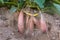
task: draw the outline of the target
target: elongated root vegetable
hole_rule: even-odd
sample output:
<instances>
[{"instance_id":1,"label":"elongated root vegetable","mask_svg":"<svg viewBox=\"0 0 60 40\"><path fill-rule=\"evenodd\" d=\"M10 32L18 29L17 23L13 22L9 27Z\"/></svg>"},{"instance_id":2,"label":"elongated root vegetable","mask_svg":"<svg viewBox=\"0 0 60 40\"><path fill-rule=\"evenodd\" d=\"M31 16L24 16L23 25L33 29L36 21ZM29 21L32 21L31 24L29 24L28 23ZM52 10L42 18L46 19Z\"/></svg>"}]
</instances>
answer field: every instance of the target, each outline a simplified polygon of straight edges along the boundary
<instances>
[{"instance_id":1,"label":"elongated root vegetable","mask_svg":"<svg viewBox=\"0 0 60 40\"><path fill-rule=\"evenodd\" d=\"M24 31L24 17L22 16L24 16L22 11L21 11L18 18L18 31L21 33L25 32Z\"/></svg>"},{"instance_id":2,"label":"elongated root vegetable","mask_svg":"<svg viewBox=\"0 0 60 40\"><path fill-rule=\"evenodd\" d=\"M41 29L44 33L45 32L47 31L47 27L46 23L42 14L41 15L40 23Z\"/></svg>"},{"instance_id":3,"label":"elongated root vegetable","mask_svg":"<svg viewBox=\"0 0 60 40\"><path fill-rule=\"evenodd\" d=\"M38 20L34 17L33 16L33 21L36 26L36 28L40 28L40 25Z\"/></svg>"},{"instance_id":4,"label":"elongated root vegetable","mask_svg":"<svg viewBox=\"0 0 60 40\"><path fill-rule=\"evenodd\" d=\"M34 25L32 17L29 19L29 27L28 27L31 32L33 31Z\"/></svg>"},{"instance_id":5,"label":"elongated root vegetable","mask_svg":"<svg viewBox=\"0 0 60 40\"><path fill-rule=\"evenodd\" d=\"M26 28L28 28L29 24L28 26L29 20L29 15L27 15L26 18Z\"/></svg>"}]
</instances>

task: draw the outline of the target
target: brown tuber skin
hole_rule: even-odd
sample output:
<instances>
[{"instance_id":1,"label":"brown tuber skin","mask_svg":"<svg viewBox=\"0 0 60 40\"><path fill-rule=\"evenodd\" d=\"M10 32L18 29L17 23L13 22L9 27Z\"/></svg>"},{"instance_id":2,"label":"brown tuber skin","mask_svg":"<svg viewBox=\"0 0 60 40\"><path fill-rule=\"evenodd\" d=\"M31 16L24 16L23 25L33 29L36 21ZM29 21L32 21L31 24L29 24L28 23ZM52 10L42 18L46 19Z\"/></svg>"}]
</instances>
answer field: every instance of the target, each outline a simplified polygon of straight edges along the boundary
<instances>
[{"instance_id":1,"label":"brown tuber skin","mask_svg":"<svg viewBox=\"0 0 60 40\"><path fill-rule=\"evenodd\" d=\"M27 29L29 25L28 26L29 21L29 17L30 16L26 15L26 29Z\"/></svg>"},{"instance_id":2,"label":"brown tuber skin","mask_svg":"<svg viewBox=\"0 0 60 40\"><path fill-rule=\"evenodd\" d=\"M40 29L38 28L40 28L39 20L38 20L34 17L33 16L33 21L36 26L36 28Z\"/></svg>"},{"instance_id":3,"label":"brown tuber skin","mask_svg":"<svg viewBox=\"0 0 60 40\"><path fill-rule=\"evenodd\" d=\"M34 25L32 17L31 16L29 20L27 16L27 18L28 19L27 22L28 20L27 24L25 25L27 25L25 34L28 35L30 35L31 37L34 27Z\"/></svg>"},{"instance_id":4,"label":"brown tuber skin","mask_svg":"<svg viewBox=\"0 0 60 40\"><path fill-rule=\"evenodd\" d=\"M47 30L47 26L43 16L42 14L41 17L38 21L34 16L33 18L34 24L37 26L35 27L42 30L42 32L46 32Z\"/></svg>"},{"instance_id":5,"label":"brown tuber skin","mask_svg":"<svg viewBox=\"0 0 60 40\"><path fill-rule=\"evenodd\" d=\"M32 17L30 17L29 21L28 25L29 23L29 27L28 27L31 32L33 31L34 27L34 25Z\"/></svg>"},{"instance_id":6,"label":"brown tuber skin","mask_svg":"<svg viewBox=\"0 0 60 40\"><path fill-rule=\"evenodd\" d=\"M22 11L21 10L18 18L18 31L21 33L25 32L24 31L24 15Z\"/></svg>"},{"instance_id":7,"label":"brown tuber skin","mask_svg":"<svg viewBox=\"0 0 60 40\"><path fill-rule=\"evenodd\" d=\"M46 23L42 14L41 13L41 18L39 20L37 19L33 16L29 16L27 14L26 19L26 29L29 30L29 34L31 32L33 32L34 26L35 23L37 29L38 27L39 31L41 28L42 32L46 32L47 31L47 27ZM20 11L20 13L18 17L18 29L20 33L23 33L24 31L24 15L23 11ZM28 18L30 17L30 19Z\"/></svg>"},{"instance_id":8,"label":"brown tuber skin","mask_svg":"<svg viewBox=\"0 0 60 40\"><path fill-rule=\"evenodd\" d=\"M47 27L46 23L42 14L41 15L40 24L42 32L46 32L47 31Z\"/></svg>"}]
</instances>

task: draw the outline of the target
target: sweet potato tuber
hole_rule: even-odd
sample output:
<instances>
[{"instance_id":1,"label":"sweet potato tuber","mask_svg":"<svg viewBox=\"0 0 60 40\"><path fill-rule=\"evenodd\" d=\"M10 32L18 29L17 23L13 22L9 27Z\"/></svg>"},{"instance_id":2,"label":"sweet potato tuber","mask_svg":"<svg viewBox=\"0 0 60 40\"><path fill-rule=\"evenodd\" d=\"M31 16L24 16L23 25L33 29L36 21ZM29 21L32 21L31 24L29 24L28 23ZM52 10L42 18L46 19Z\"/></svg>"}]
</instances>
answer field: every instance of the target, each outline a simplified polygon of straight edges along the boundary
<instances>
[{"instance_id":1,"label":"sweet potato tuber","mask_svg":"<svg viewBox=\"0 0 60 40\"><path fill-rule=\"evenodd\" d=\"M32 17L29 19L29 27L28 27L31 32L33 31L34 25Z\"/></svg>"},{"instance_id":2,"label":"sweet potato tuber","mask_svg":"<svg viewBox=\"0 0 60 40\"><path fill-rule=\"evenodd\" d=\"M22 16L24 16L22 11L21 10L18 18L18 31L21 33L25 32L24 31L24 17Z\"/></svg>"},{"instance_id":3,"label":"sweet potato tuber","mask_svg":"<svg viewBox=\"0 0 60 40\"><path fill-rule=\"evenodd\" d=\"M33 16L33 21L36 26L36 28L40 28L40 25L38 20L34 17Z\"/></svg>"},{"instance_id":4,"label":"sweet potato tuber","mask_svg":"<svg viewBox=\"0 0 60 40\"><path fill-rule=\"evenodd\" d=\"M40 23L41 29L44 33L45 32L47 31L47 27L46 23L42 14L41 15Z\"/></svg>"},{"instance_id":5,"label":"sweet potato tuber","mask_svg":"<svg viewBox=\"0 0 60 40\"><path fill-rule=\"evenodd\" d=\"M29 19L29 15L26 15L26 28L28 28Z\"/></svg>"},{"instance_id":6,"label":"sweet potato tuber","mask_svg":"<svg viewBox=\"0 0 60 40\"><path fill-rule=\"evenodd\" d=\"M30 19L26 20L29 22L26 23L29 23L25 25L27 25L27 29L25 33L26 34L31 35L29 36L33 35L31 33L33 32L34 24L31 16Z\"/></svg>"}]
</instances>

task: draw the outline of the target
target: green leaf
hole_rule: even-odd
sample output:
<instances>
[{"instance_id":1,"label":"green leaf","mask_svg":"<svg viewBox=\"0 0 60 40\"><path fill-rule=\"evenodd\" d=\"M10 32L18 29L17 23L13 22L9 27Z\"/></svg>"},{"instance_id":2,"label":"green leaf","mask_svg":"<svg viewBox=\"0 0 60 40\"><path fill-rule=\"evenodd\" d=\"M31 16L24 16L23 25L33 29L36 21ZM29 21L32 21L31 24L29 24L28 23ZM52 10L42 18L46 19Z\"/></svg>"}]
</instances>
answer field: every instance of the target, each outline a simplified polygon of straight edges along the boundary
<instances>
[{"instance_id":1,"label":"green leaf","mask_svg":"<svg viewBox=\"0 0 60 40\"><path fill-rule=\"evenodd\" d=\"M55 10L53 6L49 6L51 7L47 7L42 10L42 11L51 15L55 15L53 14L56 13Z\"/></svg>"},{"instance_id":2,"label":"green leaf","mask_svg":"<svg viewBox=\"0 0 60 40\"><path fill-rule=\"evenodd\" d=\"M4 0L4 2L8 2L10 0Z\"/></svg>"},{"instance_id":3,"label":"green leaf","mask_svg":"<svg viewBox=\"0 0 60 40\"><path fill-rule=\"evenodd\" d=\"M44 8L44 6L45 0L34 0L34 1L40 8Z\"/></svg>"},{"instance_id":4,"label":"green leaf","mask_svg":"<svg viewBox=\"0 0 60 40\"><path fill-rule=\"evenodd\" d=\"M12 6L10 10L10 13L13 13L17 11L17 8L14 6Z\"/></svg>"},{"instance_id":5,"label":"green leaf","mask_svg":"<svg viewBox=\"0 0 60 40\"><path fill-rule=\"evenodd\" d=\"M0 0L0 4L1 2L3 5L4 1L5 0Z\"/></svg>"},{"instance_id":6,"label":"green leaf","mask_svg":"<svg viewBox=\"0 0 60 40\"><path fill-rule=\"evenodd\" d=\"M8 0L11 2L18 3L18 0Z\"/></svg>"},{"instance_id":7,"label":"green leaf","mask_svg":"<svg viewBox=\"0 0 60 40\"><path fill-rule=\"evenodd\" d=\"M24 1L22 0L20 0L18 4L16 5L18 5L18 9L21 9L23 7L24 3Z\"/></svg>"},{"instance_id":8,"label":"green leaf","mask_svg":"<svg viewBox=\"0 0 60 40\"><path fill-rule=\"evenodd\" d=\"M60 4L60 0L53 0L54 2Z\"/></svg>"},{"instance_id":9,"label":"green leaf","mask_svg":"<svg viewBox=\"0 0 60 40\"><path fill-rule=\"evenodd\" d=\"M54 6L59 14L60 14L60 5L59 4L53 3Z\"/></svg>"}]
</instances>

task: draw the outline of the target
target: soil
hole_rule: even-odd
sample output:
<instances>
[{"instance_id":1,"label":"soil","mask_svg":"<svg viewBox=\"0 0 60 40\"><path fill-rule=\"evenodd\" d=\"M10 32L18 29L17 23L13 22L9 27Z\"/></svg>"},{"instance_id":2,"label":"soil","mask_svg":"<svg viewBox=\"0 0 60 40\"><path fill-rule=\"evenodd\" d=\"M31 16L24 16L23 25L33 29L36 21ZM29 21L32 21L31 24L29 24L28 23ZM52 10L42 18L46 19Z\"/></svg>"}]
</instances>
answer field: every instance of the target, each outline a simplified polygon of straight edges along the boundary
<instances>
[{"instance_id":1,"label":"soil","mask_svg":"<svg viewBox=\"0 0 60 40\"><path fill-rule=\"evenodd\" d=\"M48 29L47 33L43 33L37 30L33 33L32 32L32 36L28 35L30 34L26 35L21 35L18 31L17 24L17 20L16 22L17 18L16 15L18 14L13 15L15 14L11 14L7 8L0 8L0 40L60 40L60 16L56 14L52 15L47 14L45 13L43 14L45 18L47 25Z\"/></svg>"}]
</instances>

